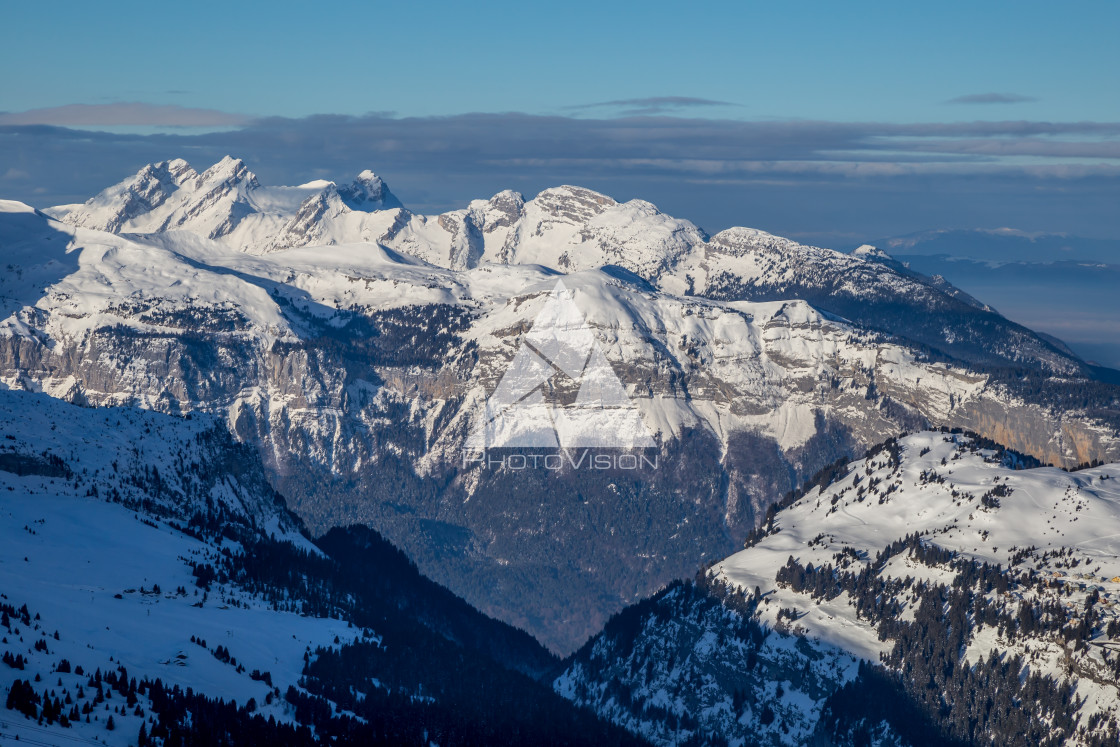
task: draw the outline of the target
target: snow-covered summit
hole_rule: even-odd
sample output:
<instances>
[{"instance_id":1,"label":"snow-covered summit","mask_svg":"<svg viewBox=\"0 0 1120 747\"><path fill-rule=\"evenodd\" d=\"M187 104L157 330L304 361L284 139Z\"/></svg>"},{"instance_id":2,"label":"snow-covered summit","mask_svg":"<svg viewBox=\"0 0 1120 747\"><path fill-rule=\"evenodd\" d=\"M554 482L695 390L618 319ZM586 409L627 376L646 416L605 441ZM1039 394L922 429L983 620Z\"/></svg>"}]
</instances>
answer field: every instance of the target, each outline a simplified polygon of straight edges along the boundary
<instances>
[{"instance_id":1,"label":"snow-covered summit","mask_svg":"<svg viewBox=\"0 0 1120 747\"><path fill-rule=\"evenodd\" d=\"M101 192L82 205L69 210L58 208L48 211L74 225L112 232L122 230L128 223L157 209L185 184L191 184L200 176L181 158L146 165L135 175Z\"/></svg>"},{"instance_id":2,"label":"snow-covered summit","mask_svg":"<svg viewBox=\"0 0 1120 747\"><path fill-rule=\"evenodd\" d=\"M340 194L347 205L353 209L369 211L404 207L381 178L371 170L366 169L360 172L352 184L339 190Z\"/></svg>"},{"instance_id":3,"label":"snow-covered summit","mask_svg":"<svg viewBox=\"0 0 1120 747\"><path fill-rule=\"evenodd\" d=\"M260 186L259 181L242 160L227 156L200 174L184 160L178 159L146 165L135 175L103 191L80 206L68 206L47 210L48 214L76 226L116 233L153 233L176 229L191 230L213 239L228 235L253 208L252 195Z\"/></svg>"},{"instance_id":4,"label":"snow-covered summit","mask_svg":"<svg viewBox=\"0 0 1120 747\"><path fill-rule=\"evenodd\" d=\"M329 220L345 212L370 214L403 207L381 178L369 170L362 171L352 183L341 188L329 181L318 180L294 187L265 187L241 159L228 156L199 174L182 158L146 165L136 175L108 188L81 205L59 206L45 212L71 225L114 233L155 234L180 230L252 253L316 243L336 243L377 239L352 221L331 227Z\"/></svg>"},{"instance_id":5,"label":"snow-covered summit","mask_svg":"<svg viewBox=\"0 0 1120 747\"><path fill-rule=\"evenodd\" d=\"M871 260L890 260L894 259L888 253L877 247L867 244L863 244L852 251L852 255L858 257Z\"/></svg>"}]
</instances>

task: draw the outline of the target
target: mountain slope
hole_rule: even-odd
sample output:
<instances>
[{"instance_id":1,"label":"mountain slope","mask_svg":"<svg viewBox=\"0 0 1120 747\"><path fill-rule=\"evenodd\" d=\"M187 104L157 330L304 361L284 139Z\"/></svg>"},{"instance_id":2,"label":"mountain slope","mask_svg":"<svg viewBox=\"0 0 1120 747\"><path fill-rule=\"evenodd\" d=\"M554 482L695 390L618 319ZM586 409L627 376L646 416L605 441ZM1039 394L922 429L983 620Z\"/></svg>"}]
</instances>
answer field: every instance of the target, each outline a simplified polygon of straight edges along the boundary
<instances>
[{"instance_id":1,"label":"mountain slope","mask_svg":"<svg viewBox=\"0 0 1120 747\"><path fill-rule=\"evenodd\" d=\"M892 269L875 258L853 258L740 228L712 237L637 200L625 204L577 187L557 187L527 201L510 191L439 217L407 212L371 173L346 188L324 182L293 188L266 188L231 159L193 177L183 164L162 164L84 205L39 212L8 202L0 214L0 246L15 268L0 278L6 316L0 322L0 383L92 405L131 404L171 413L208 412L258 451L273 484L316 532L359 523L378 527L428 574L486 612L533 632L556 651L571 652L618 609L738 546L769 504L827 463L908 429L938 424L971 428L1049 462L1067 465L1120 458L1116 389L1082 376L1079 362L1021 331L1023 357L1007 368L971 365L891 332L864 327L796 297L812 285L821 305L869 294L889 305L904 297L946 309L944 337L999 346L1003 327L971 324L999 318L948 288ZM638 476L623 468L512 471L463 452L490 399L518 354L524 334L548 305L562 273L566 291L656 443L656 470ZM577 382L557 376L541 393L562 409L577 400ZM777 300L735 300L774 287ZM215 235L214 228L240 209L238 223Z\"/></svg>"},{"instance_id":2,"label":"mountain slope","mask_svg":"<svg viewBox=\"0 0 1120 747\"><path fill-rule=\"evenodd\" d=\"M570 659L566 672L554 682L557 691L662 744L713 732L733 743L801 744L816 740L853 745L869 739L891 744L1116 744L1120 665L1114 650L1120 631L1120 465L1067 473L1051 468L1022 469L1022 457L971 436L933 432L890 441L858 461L829 468L772 514L743 551L713 565L694 585L675 586L624 612Z\"/></svg>"},{"instance_id":3,"label":"mountain slope","mask_svg":"<svg viewBox=\"0 0 1120 747\"><path fill-rule=\"evenodd\" d=\"M132 408L80 408L39 395L0 391L0 650L0 689L8 709L0 712L0 735L36 744L95 739L108 744L136 744L140 733L167 743L253 744L265 739L282 744L418 744L493 741L509 743L598 744L629 739L551 693L537 678L554 669L557 661L526 634L477 613L453 594L422 577L403 554L370 529L336 530L315 544L300 534L302 526L268 485L252 450L234 443L225 429L206 415L180 419ZM359 656L366 657L360 681L333 662ZM484 689L491 696L469 713L461 708L465 696Z\"/></svg>"}]
</instances>

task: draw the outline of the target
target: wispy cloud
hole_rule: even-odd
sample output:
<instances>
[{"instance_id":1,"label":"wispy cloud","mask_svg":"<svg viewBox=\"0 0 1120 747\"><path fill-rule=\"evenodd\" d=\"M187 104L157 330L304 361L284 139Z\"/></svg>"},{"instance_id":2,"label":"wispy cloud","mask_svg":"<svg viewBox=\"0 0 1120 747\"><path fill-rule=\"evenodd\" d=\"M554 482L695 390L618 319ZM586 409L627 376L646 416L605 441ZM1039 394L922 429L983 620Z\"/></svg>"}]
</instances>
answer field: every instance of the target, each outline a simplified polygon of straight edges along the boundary
<instances>
[{"instance_id":1,"label":"wispy cloud","mask_svg":"<svg viewBox=\"0 0 1120 747\"><path fill-rule=\"evenodd\" d=\"M990 92L988 93L973 94L960 96L949 100L943 103L950 104L980 105L1001 104L1009 104L1035 102L1039 99L1035 97L1011 93L1002 93Z\"/></svg>"},{"instance_id":2,"label":"wispy cloud","mask_svg":"<svg viewBox=\"0 0 1120 747\"><path fill-rule=\"evenodd\" d=\"M88 127L93 126L224 127L246 125L252 119L246 116L217 110L135 102L118 102L102 104L74 104L16 112L0 113L0 125L47 125Z\"/></svg>"},{"instance_id":3,"label":"wispy cloud","mask_svg":"<svg viewBox=\"0 0 1120 747\"><path fill-rule=\"evenodd\" d=\"M1120 122L1044 122L1023 120L909 124L811 121L750 121L662 115L643 117L542 116L508 113L406 118L380 115L261 119L227 131L198 134L163 133L138 135L36 125L0 126L0 163L31 178L0 175L0 197L29 200L40 206L82 200L152 161L182 156L201 168L229 153L245 158L266 184L296 184L319 178L348 180L363 167L380 172L408 207L427 212L451 209L510 187L531 195L544 188L564 183L585 185L621 199L642 198L713 230L739 223L781 232L861 232L873 238L944 225L1010 225L1026 229L1120 236L1120 217L1114 207L1120 196Z\"/></svg>"},{"instance_id":4,"label":"wispy cloud","mask_svg":"<svg viewBox=\"0 0 1120 747\"><path fill-rule=\"evenodd\" d=\"M694 97L674 96L661 96L641 98L622 99L578 105L566 107L567 111L609 110L614 109L624 116L645 116L679 111L684 109L695 108L737 106L733 103L724 101Z\"/></svg>"}]
</instances>

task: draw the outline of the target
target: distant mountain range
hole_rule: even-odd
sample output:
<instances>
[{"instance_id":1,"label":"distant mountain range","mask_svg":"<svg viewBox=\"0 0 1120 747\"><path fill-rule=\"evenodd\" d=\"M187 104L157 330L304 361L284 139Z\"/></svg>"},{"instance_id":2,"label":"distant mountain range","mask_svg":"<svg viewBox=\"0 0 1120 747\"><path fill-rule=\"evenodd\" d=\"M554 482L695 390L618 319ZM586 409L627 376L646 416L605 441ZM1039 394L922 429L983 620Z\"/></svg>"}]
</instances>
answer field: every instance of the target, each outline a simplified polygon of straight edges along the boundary
<instances>
[{"instance_id":1,"label":"distant mountain range","mask_svg":"<svg viewBox=\"0 0 1120 747\"><path fill-rule=\"evenodd\" d=\"M1115 298L1115 289L1120 281L1120 241L1054 234L1040 234L1007 229L990 230L955 230L929 231L872 242L914 270L927 275L941 275L955 285L988 302L1002 314L1034 330L1060 338L1085 360L1116 369L1120 367L1120 305Z\"/></svg>"},{"instance_id":2,"label":"distant mountain range","mask_svg":"<svg viewBox=\"0 0 1120 747\"><path fill-rule=\"evenodd\" d=\"M710 235L649 205L564 185L527 199L510 191L434 217L411 213L371 170L349 183L267 187L237 158L197 171L181 159L153 164L84 203L42 210L0 200L0 695L0 735L32 744L91 739L109 744L549 744L766 745L1119 744L1120 468L1120 431L1118 371L1087 362L1062 340L1007 320L990 299L882 246L840 253L741 227ZM611 417L642 437L611 444ZM554 426L564 448L522 438Z\"/></svg>"},{"instance_id":3,"label":"distant mountain range","mask_svg":"<svg viewBox=\"0 0 1120 747\"><path fill-rule=\"evenodd\" d=\"M969 428L1048 462L1067 466L1120 458L1120 409L1109 371L1088 365L1061 344L1007 320L968 293L873 253L847 255L740 227L710 235L639 200L623 203L581 187L556 187L529 199L508 191L438 216L412 214L371 171L345 186L319 181L295 187L265 187L241 160L227 158L200 173L181 160L153 164L84 203L38 211L17 203L2 204L0 239L7 271L0 280L0 382L84 404L141 406L172 414L206 412L258 452L274 486L315 533L357 523L375 526L433 577L487 613L529 630L557 652L571 652L622 606L736 548L771 504L826 464L907 430L940 425ZM624 471L509 472L463 456L466 440L560 278L657 445L657 469L636 481ZM548 398L566 406L576 395L571 381L559 376L545 387Z\"/></svg>"}]
</instances>

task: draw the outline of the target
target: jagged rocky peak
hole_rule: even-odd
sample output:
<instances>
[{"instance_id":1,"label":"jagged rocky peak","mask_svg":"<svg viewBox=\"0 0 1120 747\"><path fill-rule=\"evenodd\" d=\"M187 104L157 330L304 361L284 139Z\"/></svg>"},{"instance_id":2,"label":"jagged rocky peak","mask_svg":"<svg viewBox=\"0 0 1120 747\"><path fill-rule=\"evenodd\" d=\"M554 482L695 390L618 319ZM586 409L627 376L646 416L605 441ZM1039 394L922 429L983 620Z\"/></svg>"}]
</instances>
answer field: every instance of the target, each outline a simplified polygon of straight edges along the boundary
<instances>
[{"instance_id":1,"label":"jagged rocky peak","mask_svg":"<svg viewBox=\"0 0 1120 747\"><path fill-rule=\"evenodd\" d=\"M402 203L392 193L384 180L371 170L367 169L362 171L350 185L339 189L339 194L350 209L368 211L390 209L403 207Z\"/></svg>"},{"instance_id":2,"label":"jagged rocky peak","mask_svg":"<svg viewBox=\"0 0 1120 747\"><path fill-rule=\"evenodd\" d=\"M490 232L497 228L512 225L520 218L524 210L525 200L521 193L511 190L503 190L492 197L484 203L482 213L484 220L480 227L486 232Z\"/></svg>"},{"instance_id":3,"label":"jagged rocky peak","mask_svg":"<svg viewBox=\"0 0 1120 747\"><path fill-rule=\"evenodd\" d=\"M87 206L108 193L117 193L124 192L141 193L148 192L158 187L180 187L198 177L197 173L188 162L182 159L173 159L146 164L136 174L108 188L86 202Z\"/></svg>"},{"instance_id":4,"label":"jagged rocky peak","mask_svg":"<svg viewBox=\"0 0 1120 747\"><path fill-rule=\"evenodd\" d=\"M178 158L146 165L138 172L137 177L144 180L153 179L163 183L172 183L180 186L186 182L198 176L197 172L193 169L187 161Z\"/></svg>"},{"instance_id":5,"label":"jagged rocky peak","mask_svg":"<svg viewBox=\"0 0 1120 747\"><path fill-rule=\"evenodd\" d=\"M138 222L133 228L142 232L175 230L186 227L213 240L229 235L253 209L250 195L261 187L256 176L241 159L226 156L183 187L174 200L169 200L166 208L153 211L149 219Z\"/></svg>"},{"instance_id":6,"label":"jagged rocky peak","mask_svg":"<svg viewBox=\"0 0 1120 747\"><path fill-rule=\"evenodd\" d=\"M128 222L153 210L166 202L170 196L184 186L197 179L198 175L184 159L175 159L146 164L134 175L104 190L87 201L79 209L58 215L65 221L79 226L112 232L118 231Z\"/></svg>"},{"instance_id":7,"label":"jagged rocky peak","mask_svg":"<svg viewBox=\"0 0 1120 747\"><path fill-rule=\"evenodd\" d=\"M321 191L314 193L303 200L295 213L276 237L267 245L266 250L272 250L304 245L322 237L323 230L322 221L349 212L350 208L344 202L336 185L328 181ZM325 243L336 243L328 239Z\"/></svg>"},{"instance_id":8,"label":"jagged rocky peak","mask_svg":"<svg viewBox=\"0 0 1120 747\"><path fill-rule=\"evenodd\" d=\"M503 190L487 200L478 199L470 202L468 208L445 212L438 217L438 224L452 235L453 244L457 234L465 226L467 230L484 234L491 234L500 229L513 227L524 216L525 200L521 193L511 190Z\"/></svg>"},{"instance_id":9,"label":"jagged rocky peak","mask_svg":"<svg viewBox=\"0 0 1120 747\"><path fill-rule=\"evenodd\" d=\"M255 174L250 171L242 159L227 155L200 175L198 181L200 189L205 186L216 187L224 186L233 187L242 184L250 188L258 188L260 184Z\"/></svg>"}]
</instances>

